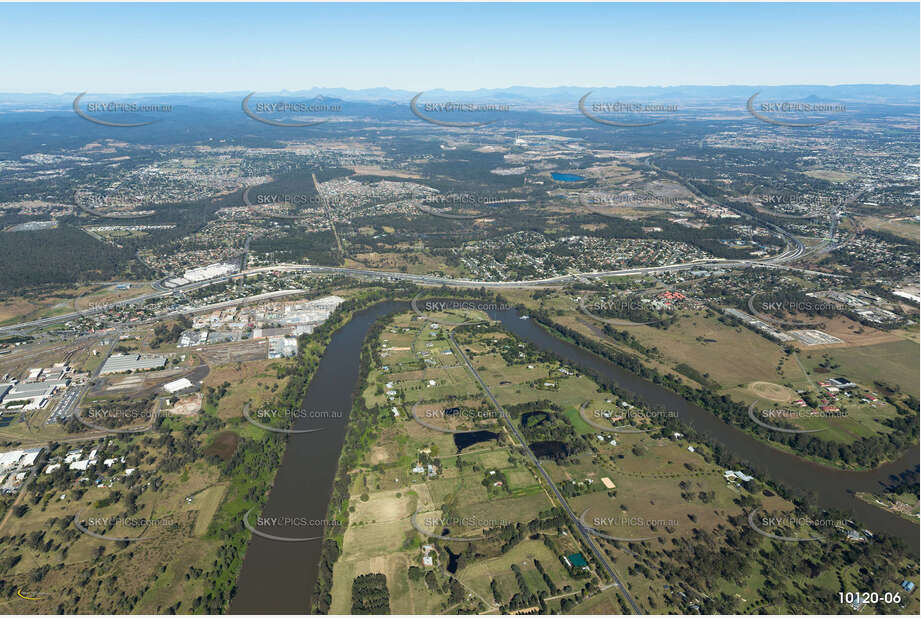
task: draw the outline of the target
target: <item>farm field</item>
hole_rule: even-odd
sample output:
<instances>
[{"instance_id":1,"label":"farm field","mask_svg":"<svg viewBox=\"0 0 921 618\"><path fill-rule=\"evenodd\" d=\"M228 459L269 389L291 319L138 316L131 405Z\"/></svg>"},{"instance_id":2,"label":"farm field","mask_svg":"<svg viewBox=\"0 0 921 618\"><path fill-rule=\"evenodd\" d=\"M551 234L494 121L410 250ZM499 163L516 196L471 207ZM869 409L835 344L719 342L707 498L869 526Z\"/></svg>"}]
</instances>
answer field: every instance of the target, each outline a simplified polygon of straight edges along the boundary
<instances>
[{"instance_id":1,"label":"farm field","mask_svg":"<svg viewBox=\"0 0 921 618\"><path fill-rule=\"evenodd\" d=\"M341 555L334 567L331 612L348 611L353 578L363 574L384 573L391 591L391 611L523 611L540 605L564 612L624 611L592 560L583 572L566 564L565 556L589 554L565 516L547 528L543 523L557 504L535 468L523 458L505 421L483 423L456 418L486 405L471 374L459 365L445 332L411 313L392 317L373 346L382 353L370 371L363 391L364 405L381 409L380 433L350 476L349 524L342 539ZM647 611L690 608L722 594L736 595L739 606L761 603L766 561L754 560L741 578L719 576L706 582L676 555L665 554L668 549L722 545L735 533L770 553L777 550L747 524L746 513L755 505L775 522L799 516L799 510L754 478L743 483L713 462L714 454L701 440L662 428L675 419L629 406L582 374L547 358L487 323L452 329L458 345L532 446L546 434L565 445L565 457L551 451L541 463L635 597ZM443 368L442 359L454 366L450 395L425 385ZM766 523L766 532L809 536L817 530L813 525ZM535 533L508 543L507 532L525 524ZM837 588L837 579L824 577L817 585L831 596ZM443 415L450 405L458 408L453 417ZM430 394L420 403L419 391Z\"/></svg>"},{"instance_id":2,"label":"farm field","mask_svg":"<svg viewBox=\"0 0 921 618\"><path fill-rule=\"evenodd\" d=\"M917 344L909 341L895 341L883 344L824 350L820 353L813 353L811 359L801 354L804 364L814 372L820 362L823 354L827 354L837 367L835 371L842 373L856 383L872 388L876 380L898 385L903 392L919 397L919 380L917 364Z\"/></svg>"},{"instance_id":3,"label":"farm field","mask_svg":"<svg viewBox=\"0 0 921 618\"><path fill-rule=\"evenodd\" d=\"M526 540L503 552L496 535L538 518L554 506L536 473L512 446L507 430L493 418L473 418L473 411L489 410L472 376L446 350L452 349L442 330L417 317L404 314L395 317L381 336L381 361L388 369L373 368L364 392L366 405L376 403L408 412L392 418L367 454L364 465L352 475L350 522L343 538L343 553L334 570L331 612L348 609L350 581L360 574L374 572L386 573L388 584L407 593L390 608L394 611L444 611L450 602L437 583L455 580L468 594L460 606L471 603L482 610L509 604L519 587L510 565L521 563L521 572L532 593L548 594L549 589L533 562L536 558L558 588L579 589L558 556L539 540ZM477 364L495 368L499 381L517 384L523 402L541 392L526 386L530 372L502 372L507 367L497 353L477 357ZM398 371L425 359L453 364L449 390L426 386L445 369L439 366L412 371ZM498 437L460 447L451 431L470 431L486 427ZM494 343L484 338L463 347L487 352ZM410 566L427 570L422 582L410 579ZM443 411L452 405L460 409L451 417L427 414ZM568 538L562 547L574 551L582 551L574 540ZM487 558L465 559L470 548ZM422 420L443 430L429 428L412 417L411 410ZM472 541L439 539L439 535ZM452 566L452 551L459 565ZM431 567L422 561L430 555ZM496 594L490 585L496 580Z\"/></svg>"},{"instance_id":4,"label":"farm field","mask_svg":"<svg viewBox=\"0 0 921 618\"><path fill-rule=\"evenodd\" d=\"M706 309L693 312L679 312L679 322L667 329L638 326L624 328L630 338L644 347L639 348L608 336L601 329L603 324L583 314L571 297L547 293L536 304L560 324L642 361L644 365L663 374L679 375L683 383L723 394L745 407L753 406L763 415L794 427L812 432L811 437L826 443L848 445L864 439L892 434L894 430L888 423L901 420L898 409L886 402L885 397L895 391L918 397L917 345L898 330L889 332L867 327L842 316L827 321L822 328L845 340L843 344L812 346L796 344L783 346L746 327L729 325L723 318ZM826 380L842 375L858 385L854 389L838 392ZM527 306L535 304L527 292L518 291L510 295Z\"/></svg>"}]
</instances>

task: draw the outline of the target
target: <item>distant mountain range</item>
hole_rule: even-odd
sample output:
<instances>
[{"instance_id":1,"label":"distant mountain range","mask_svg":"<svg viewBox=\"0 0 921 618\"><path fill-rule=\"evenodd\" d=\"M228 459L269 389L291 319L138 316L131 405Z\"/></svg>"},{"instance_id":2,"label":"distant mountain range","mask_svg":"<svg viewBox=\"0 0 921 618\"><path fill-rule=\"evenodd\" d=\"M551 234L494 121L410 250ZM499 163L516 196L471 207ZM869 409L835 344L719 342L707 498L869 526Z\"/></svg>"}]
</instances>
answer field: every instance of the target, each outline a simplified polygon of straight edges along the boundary
<instances>
[{"instance_id":1,"label":"distant mountain range","mask_svg":"<svg viewBox=\"0 0 921 618\"><path fill-rule=\"evenodd\" d=\"M631 86L604 87L582 86L565 86L546 88L515 86L506 88L457 91L438 89L426 91L422 101L487 103L508 104L521 109L555 107L572 108L581 97L591 91L591 102L641 101L693 105L729 103L747 100L753 94L760 91L759 100L788 101L816 101L894 105L917 104L921 101L918 85L870 84L849 84L833 86L813 85L762 86L756 85L639 87ZM259 92L254 98L264 101L273 98L324 99L381 104L405 105L419 92L386 88L349 89L315 87L296 91ZM115 94L91 91L85 98L94 100L167 102L179 106L185 105L204 106L211 104L221 107L230 103L238 104L250 91L233 91L220 93L202 92ZM78 92L61 94L39 93L0 93L0 111L42 111L70 107Z\"/></svg>"}]
</instances>

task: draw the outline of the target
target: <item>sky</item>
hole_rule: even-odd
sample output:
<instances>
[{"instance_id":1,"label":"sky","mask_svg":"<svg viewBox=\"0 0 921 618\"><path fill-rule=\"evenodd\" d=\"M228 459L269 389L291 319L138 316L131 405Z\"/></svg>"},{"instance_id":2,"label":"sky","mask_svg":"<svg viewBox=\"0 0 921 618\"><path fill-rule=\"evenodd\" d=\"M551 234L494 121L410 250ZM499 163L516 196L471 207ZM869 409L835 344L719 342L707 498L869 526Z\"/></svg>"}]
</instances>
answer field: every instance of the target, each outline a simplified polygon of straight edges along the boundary
<instances>
[{"instance_id":1,"label":"sky","mask_svg":"<svg viewBox=\"0 0 921 618\"><path fill-rule=\"evenodd\" d=\"M883 83L919 84L919 4L688 4L105 4L0 4L2 70L0 74L0 92L202 92L299 90L314 87L474 90L478 88L580 86L758 85Z\"/></svg>"}]
</instances>

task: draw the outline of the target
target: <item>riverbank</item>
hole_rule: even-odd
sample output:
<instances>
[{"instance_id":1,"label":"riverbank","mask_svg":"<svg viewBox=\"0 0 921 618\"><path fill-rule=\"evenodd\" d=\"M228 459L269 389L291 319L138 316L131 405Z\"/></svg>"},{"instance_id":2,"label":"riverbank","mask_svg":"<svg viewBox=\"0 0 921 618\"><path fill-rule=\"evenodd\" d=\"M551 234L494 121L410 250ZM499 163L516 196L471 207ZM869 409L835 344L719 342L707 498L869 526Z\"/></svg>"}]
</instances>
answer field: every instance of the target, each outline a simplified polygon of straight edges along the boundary
<instances>
[{"instance_id":1,"label":"riverbank","mask_svg":"<svg viewBox=\"0 0 921 618\"><path fill-rule=\"evenodd\" d=\"M567 360L548 362L526 339L508 340L508 332L530 321L513 312L506 322L459 327L457 348L447 346L446 330L418 320L397 318L376 341L366 341L365 350L376 356L362 395L379 420L372 446L359 463L347 466L352 520L344 536L338 533L330 613L348 613L352 581L361 574L386 577L392 613L441 613L454 606L446 591L452 586L473 594L465 611L485 611L494 603L507 609L514 596L520 600L532 594L556 601L556 596L536 583L541 574L527 560L544 542L538 528L525 527L537 536L505 548L492 547L485 539L463 541L453 537L476 536L475 530L412 529L407 518L417 512L419 521L462 522L503 519L522 522L542 509L536 501L550 495L546 485L522 468L505 422L500 423L505 441L468 450L447 434L428 425L454 426L454 421L437 418L424 424L401 414L418 402L441 409L484 396L459 372L442 386L440 367L454 367L469 346L473 366L513 417L506 422L521 426L529 443L551 437L591 454L542 463L577 514L591 507L592 521L610 516L619 526L605 533L628 539L644 535L632 522L655 517L665 521L650 537L623 545L600 540L602 550L614 560L630 592L646 609L684 606L674 593L663 593L662 582L691 594L683 585L706 591L728 611L722 592L738 592L746 599L759 601L760 577L787 549L758 533L745 517L755 505L771 516L793 513L805 520L821 519L777 495L771 474L760 477L750 486L727 485L723 473L733 460L719 444L711 448L709 438L672 421L639 435L617 434L615 444L596 442L596 431L578 430L582 437L575 436L562 414L585 397L597 397L596 407L604 407L605 392ZM858 568L876 568L890 556L901 572L913 561L879 537L862 549L860 559L851 558L852 544L834 532L828 542L800 546L800 555L847 582ZM823 594L791 589L790 607L803 609L815 601L834 608L835 583L822 579ZM708 557L701 562L661 555L662 543L683 555ZM610 613L618 613L616 592L581 601L614 603ZM539 558L542 567L555 567L556 556L573 553L553 551ZM431 477L413 472L414 460L435 466ZM531 592L519 588L509 566L517 565ZM436 362L420 373L413 365L426 357ZM600 478L607 478L615 497L600 488ZM595 568L592 552L582 549L583 556ZM624 527L619 508L632 515ZM733 564L728 573L716 565L720 562ZM559 586L562 575L551 572L551 580ZM669 573L664 582L657 577L663 567ZM402 415L390 415L391 405ZM807 525L797 534L809 535ZM727 580L746 580L736 586ZM578 612L580 605L564 608Z\"/></svg>"},{"instance_id":2,"label":"riverbank","mask_svg":"<svg viewBox=\"0 0 921 618\"><path fill-rule=\"evenodd\" d=\"M237 593L231 602L230 613L238 614L273 613L303 613L311 606L313 587L319 571L323 536L326 529L336 527L341 523L327 518L327 505L350 417L353 385L358 378L358 355L368 329L379 316L396 309L393 302L383 301L378 297L367 297L344 310L342 320L331 323L328 332L332 333L324 353L315 366L307 366L314 372L292 378L300 384L301 403L289 429L300 433L289 433L285 452L267 499L260 510L252 515L255 527L266 536L251 536L237 583Z\"/></svg>"},{"instance_id":3,"label":"riverbank","mask_svg":"<svg viewBox=\"0 0 921 618\"><path fill-rule=\"evenodd\" d=\"M911 548L917 548L918 526L882 511L854 497L853 491L870 491L891 474L917 462L910 452L894 463L871 472L845 472L822 467L770 447L661 386L651 383L573 344L558 339L531 320L522 320L518 311L510 310L487 312L513 334L608 384L636 394L652 408L674 409L682 421L750 465L752 469L802 495L813 495L818 506L848 512L874 532L883 532L902 539ZM337 470L342 471L340 455L352 406L352 395L359 376L360 355L366 335L374 322L388 313L411 308L408 302L385 301L359 312L332 339L305 396L304 405L314 407L327 403L346 413L335 432L311 439L297 438L290 440L286 455L264 513L303 515L308 510L312 519L326 520L342 510L341 502L332 511L327 499L332 495ZM267 594L278 611L302 611L313 602L314 583L320 570L321 550L306 543L279 543L255 538L241 574L238 598L248 600L232 603L234 613L244 613L248 610L265 612ZM329 533L323 532L328 540L338 545ZM309 423L295 425L299 429L310 427ZM339 548L331 546L327 551L336 552Z\"/></svg>"},{"instance_id":4,"label":"riverbank","mask_svg":"<svg viewBox=\"0 0 921 618\"><path fill-rule=\"evenodd\" d=\"M845 511L872 531L884 532L902 540L913 554L918 555L918 527L895 515L880 510L856 498L855 491L875 491L892 476L915 467L918 462L917 447L908 450L895 461L870 471L847 471L821 465L771 447L698 405L689 402L671 390L647 380L574 343L563 340L547 331L535 320L520 320L518 311L493 312L490 316L500 321L510 332L599 379L603 383L633 393L649 406L675 411L681 420L746 463L765 478L772 479L820 507Z\"/></svg>"}]
</instances>

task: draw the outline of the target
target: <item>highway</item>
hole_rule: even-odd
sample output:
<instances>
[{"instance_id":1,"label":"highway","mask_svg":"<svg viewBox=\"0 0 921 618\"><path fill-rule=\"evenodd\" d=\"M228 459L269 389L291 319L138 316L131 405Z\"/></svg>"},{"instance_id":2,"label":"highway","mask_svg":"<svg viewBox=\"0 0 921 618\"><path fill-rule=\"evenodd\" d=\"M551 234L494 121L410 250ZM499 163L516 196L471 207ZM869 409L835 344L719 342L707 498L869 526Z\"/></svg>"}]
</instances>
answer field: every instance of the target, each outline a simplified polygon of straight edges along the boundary
<instances>
[{"instance_id":1,"label":"highway","mask_svg":"<svg viewBox=\"0 0 921 618\"><path fill-rule=\"evenodd\" d=\"M692 270L743 268L772 268L835 278L843 278L838 275L789 266L785 264L816 251L819 247L807 251L803 243L781 227L735 209L731 205L718 204L773 230L786 240L787 248L778 255L760 260L738 260L710 259L660 266L576 273L540 279L504 281L482 281L438 276L342 267L284 264L248 269L236 273L172 288L165 288L162 281L154 282L153 292L80 311L0 327L0 334L20 332L99 313L109 309L185 292L253 274L292 272L335 274L346 276L409 281L422 285L502 289L507 288L528 288L560 285L571 282L620 276L635 276ZM332 221L328 205L322 198L341 255L342 245ZM837 228L837 217L833 213L828 241L833 241ZM685 184L689 190L703 198L692 184ZM650 163L651 168L663 174L671 175ZM249 247L248 237L243 260L244 266ZM315 176L314 183L320 193Z\"/></svg>"},{"instance_id":2,"label":"highway","mask_svg":"<svg viewBox=\"0 0 921 618\"><path fill-rule=\"evenodd\" d=\"M766 258L763 263L776 263L796 259L802 255L805 250L803 243L790 233L781 227L752 214L739 210L732 205L702 194L690 181L686 181L678 174L658 167L650 160L646 160L645 166L663 175L671 177L674 181L685 187L697 197L706 201L710 201L722 207L727 209L743 218L752 219L759 224L775 231L793 248L786 251L782 254L773 258Z\"/></svg>"},{"instance_id":3,"label":"highway","mask_svg":"<svg viewBox=\"0 0 921 618\"><path fill-rule=\"evenodd\" d=\"M636 615L644 614L637 605L627 589L622 583L606 557L588 533L580 520L571 509L568 503L538 459L531 450L528 444L505 410L498 402L473 366L464 352L457 343L452 332L448 330L448 336L455 351L475 378L495 409L500 413L528 456L532 464L537 468L580 534L585 545L589 547L599 564L603 567L629 604Z\"/></svg>"},{"instance_id":4,"label":"highway","mask_svg":"<svg viewBox=\"0 0 921 618\"><path fill-rule=\"evenodd\" d=\"M823 243L807 251L803 243L792 234L779 226L746 212L738 211L733 205L702 195L692 183L686 182L678 175L660 168L650 161L643 166L678 181L695 195L715 203L776 232L787 242L787 248L778 255L760 260L733 260L711 259L661 266L578 273L531 280L499 281L481 281L437 276L341 267L286 264L245 270L241 272L170 289L165 288L162 280L153 284L154 292L81 311L0 327L0 334L20 332L24 329L33 329L102 312L106 310L192 290L252 274L280 272L299 272L336 274L344 276L410 281L422 285L502 289L507 288L525 288L560 285L570 282L620 276L634 276L691 270L742 268L776 268L820 276L843 278L839 275L788 266L784 264L823 249L833 242L837 231L838 216L832 212L829 236ZM314 176L314 185L323 202L340 254L344 256L341 242L332 221L330 210ZM244 268L249 247L248 237L243 260ZM856 194L845 203L849 206L856 198Z\"/></svg>"},{"instance_id":5,"label":"highway","mask_svg":"<svg viewBox=\"0 0 921 618\"><path fill-rule=\"evenodd\" d=\"M422 285L503 289L553 286L588 279L598 279L619 276L634 276L691 270L743 268L763 268L780 269L833 278L843 278L839 275L788 266L782 263L799 256L802 252L795 249L779 256L762 261L756 260L729 260L711 259L661 266L577 273L540 279L507 281L482 281L438 276L341 267L289 264L284 264L255 268L233 274L149 293L80 311L0 327L0 333L13 333L63 322L100 313L106 310L180 293L255 274L269 274L279 272L296 272L330 274L345 276L409 281Z\"/></svg>"}]
</instances>

